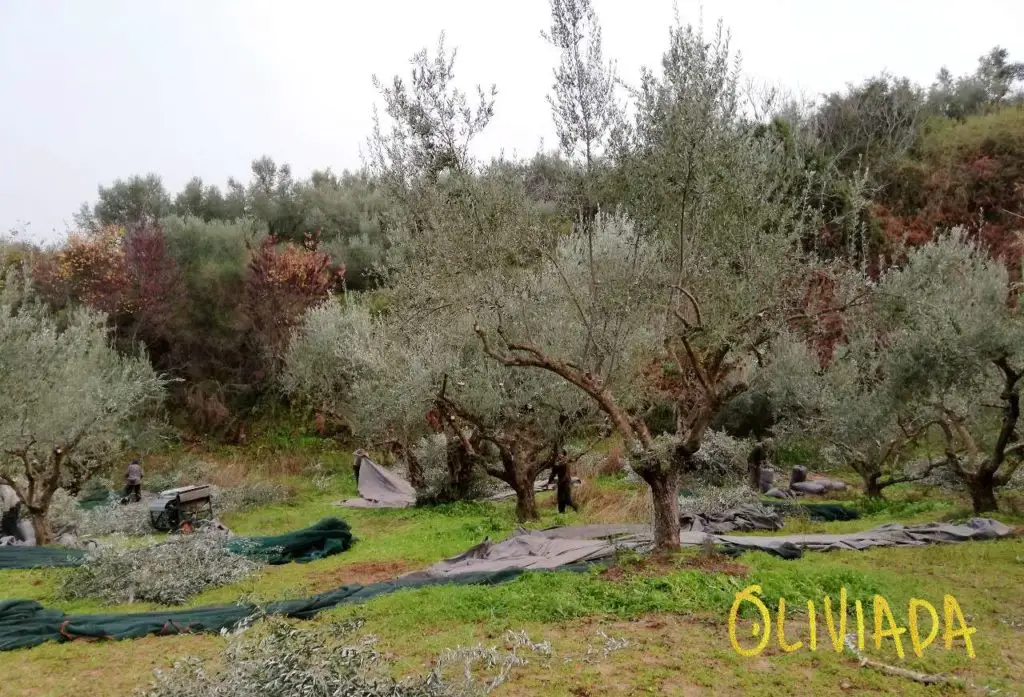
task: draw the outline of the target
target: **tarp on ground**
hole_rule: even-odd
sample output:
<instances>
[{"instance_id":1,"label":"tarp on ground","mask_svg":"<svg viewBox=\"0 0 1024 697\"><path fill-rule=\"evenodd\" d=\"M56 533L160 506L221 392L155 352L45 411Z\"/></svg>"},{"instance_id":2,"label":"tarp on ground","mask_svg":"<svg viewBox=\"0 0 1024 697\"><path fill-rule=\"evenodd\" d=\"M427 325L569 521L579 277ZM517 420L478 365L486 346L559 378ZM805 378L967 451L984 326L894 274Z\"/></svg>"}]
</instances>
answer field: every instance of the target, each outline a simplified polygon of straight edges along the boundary
<instances>
[{"instance_id":1,"label":"tarp on ground","mask_svg":"<svg viewBox=\"0 0 1024 697\"><path fill-rule=\"evenodd\" d=\"M403 508L416 504L416 493L413 486L396 474L377 464L367 457L363 457L360 462L357 486L359 498L346 500L337 504L345 507L356 508Z\"/></svg>"},{"instance_id":2,"label":"tarp on ground","mask_svg":"<svg viewBox=\"0 0 1024 697\"><path fill-rule=\"evenodd\" d=\"M488 540L458 555L402 578L444 578L472 572L489 572L511 568L526 570L555 569L563 565L596 561L612 557L619 548L646 551L653 543L651 529L645 525L583 525L537 531L520 529L503 541L494 544ZM973 519L962 525L932 523L909 526L886 524L868 531L836 535L790 535L786 536L744 535L721 535L687 530L679 535L683 547L703 546L707 539L727 552L762 551L785 558L798 558L802 551L857 550L883 546L917 546L925 544L997 539L1012 534L1008 526L990 519Z\"/></svg>"},{"instance_id":3,"label":"tarp on ground","mask_svg":"<svg viewBox=\"0 0 1024 697\"><path fill-rule=\"evenodd\" d=\"M931 523L907 526L899 524L886 524L868 531L842 534L816 534L771 536L745 535L741 536L717 535L693 532L683 532L680 536L681 546L701 546L709 536L713 543L744 550L758 550L779 554L793 549L816 551L851 550L862 550L877 547L898 547L997 539L1007 537L1013 532L1007 525L991 519L975 518L963 524Z\"/></svg>"},{"instance_id":4,"label":"tarp on ground","mask_svg":"<svg viewBox=\"0 0 1024 697\"><path fill-rule=\"evenodd\" d=\"M837 503L794 503L778 501L763 501L762 505L769 507L787 516L807 516L810 520L827 522L838 521L845 521L857 519L861 516L857 510Z\"/></svg>"},{"instance_id":5,"label":"tarp on ground","mask_svg":"<svg viewBox=\"0 0 1024 697\"><path fill-rule=\"evenodd\" d=\"M591 525L535 531L519 530L501 544L486 543L426 569L390 581L367 585L351 584L307 599L276 602L261 608L245 604L126 614L67 615L58 610L48 609L34 601L18 600L0 601L0 651L33 646L49 641L68 641L80 638L131 638L149 635L213 632L231 628L264 612L307 620L326 608L367 600L394 591L449 583L466 584L495 584L505 582L530 569L581 570L589 562L609 557L620 547L642 549L650 543L650 529L642 525ZM684 546L702 545L707 538L728 548L753 549L785 554L793 549L865 549L877 546L914 546L931 543L994 539L1009 536L1010 528L992 519L973 519L962 526L936 523L915 526L885 525L866 532L841 535L755 536L729 536L687 532L680 536Z\"/></svg>"},{"instance_id":6,"label":"tarp on ground","mask_svg":"<svg viewBox=\"0 0 1024 697\"><path fill-rule=\"evenodd\" d=\"M649 527L641 525L584 525L540 530L519 529L503 541L496 543L486 540L463 553L402 577L406 579L447 578L469 573L488 573L506 569L535 570L552 570L574 564L598 561L613 556L618 548L636 549L650 546Z\"/></svg>"},{"instance_id":7,"label":"tarp on ground","mask_svg":"<svg viewBox=\"0 0 1024 697\"><path fill-rule=\"evenodd\" d=\"M722 512L698 514L685 511L685 499L680 505L684 509L680 516L681 530L688 532L706 532L714 534L723 534L736 531L777 531L783 527L784 519L781 513L762 506L751 504L743 504Z\"/></svg>"},{"instance_id":8,"label":"tarp on ground","mask_svg":"<svg viewBox=\"0 0 1024 697\"><path fill-rule=\"evenodd\" d=\"M254 558L271 565L311 561L349 550L354 540L347 522L337 518L326 518L309 527L277 536L251 537L236 537L227 542L228 548L233 552ZM65 547L3 546L0 549L0 569L24 569L63 566L76 566L85 562L86 550Z\"/></svg>"},{"instance_id":9,"label":"tarp on ground","mask_svg":"<svg viewBox=\"0 0 1024 697\"><path fill-rule=\"evenodd\" d=\"M59 567L78 566L84 562L86 551L84 550L66 547L46 547L13 545L15 546L0 546L0 570L7 569L27 569L49 567Z\"/></svg>"}]
</instances>

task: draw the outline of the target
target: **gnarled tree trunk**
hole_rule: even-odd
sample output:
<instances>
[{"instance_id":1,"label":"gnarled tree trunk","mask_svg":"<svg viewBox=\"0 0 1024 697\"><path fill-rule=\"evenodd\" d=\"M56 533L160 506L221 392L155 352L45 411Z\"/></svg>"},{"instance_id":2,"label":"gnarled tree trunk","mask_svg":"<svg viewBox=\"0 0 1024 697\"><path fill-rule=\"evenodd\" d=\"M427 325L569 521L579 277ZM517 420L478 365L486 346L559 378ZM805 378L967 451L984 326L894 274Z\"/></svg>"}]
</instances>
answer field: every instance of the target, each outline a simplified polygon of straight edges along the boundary
<instances>
[{"instance_id":1,"label":"gnarled tree trunk","mask_svg":"<svg viewBox=\"0 0 1024 697\"><path fill-rule=\"evenodd\" d=\"M678 489L679 477L675 468L657 467L640 472L641 476L650 487L652 496L654 544L657 549L678 549L680 545L680 527Z\"/></svg>"},{"instance_id":2,"label":"gnarled tree trunk","mask_svg":"<svg viewBox=\"0 0 1024 697\"><path fill-rule=\"evenodd\" d=\"M974 514L997 511L998 505L995 495L995 485L993 473L984 470L966 478L967 487L971 498Z\"/></svg>"},{"instance_id":3,"label":"gnarled tree trunk","mask_svg":"<svg viewBox=\"0 0 1024 697\"><path fill-rule=\"evenodd\" d=\"M536 521L540 519L536 504L536 500L533 482L516 481L512 486L516 494L516 518L518 522Z\"/></svg>"},{"instance_id":4,"label":"gnarled tree trunk","mask_svg":"<svg viewBox=\"0 0 1024 697\"><path fill-rule=\"evenodd\" d=\"M498 447L503 470L487 468L488 473L508 483L516 493L516 517L518 522L536 521L540 519L536 503L534 485L539 469L535 461L536 454L528 448L515 448L515 446L494 438L491 442Z\"/></svg>"},{"instance_id":5,"label":"gnarled tree trunk","mask_svg":"<svg viewBox=\"0 0 1024 697\"><path fill-rule=\"evenodd\" d=\"M456 438L449 438L447 448L447 455L448 479L442 499L446 501L460 501L469 499L472 486L474 461L471 453L467 452L462 442Z\"/></svg>"},{"instance_id":6,"label":"gnarled tree trunk","mask_svg":"<svg viewBox=\"0 0 1024 697\"><path fill-rule=\"evenodd\" d=\"M866 496L870 498L883 498L883 486L881 482L881 474L877 472L870 472L858 470L861 475L864 482Z\"/></svg>"},{"instance_id":7,"label":"gnarled tree trunk","mask_svg":"<svg viewBox=\"0 0 1024 697\"><path fill-rule=\"evenodd\" d=\"M42 511L29 509L29 514L36 539L36 544L41 546L48 544L52 541L52 533L46 511Z\"/></svg>"}]
</instances>

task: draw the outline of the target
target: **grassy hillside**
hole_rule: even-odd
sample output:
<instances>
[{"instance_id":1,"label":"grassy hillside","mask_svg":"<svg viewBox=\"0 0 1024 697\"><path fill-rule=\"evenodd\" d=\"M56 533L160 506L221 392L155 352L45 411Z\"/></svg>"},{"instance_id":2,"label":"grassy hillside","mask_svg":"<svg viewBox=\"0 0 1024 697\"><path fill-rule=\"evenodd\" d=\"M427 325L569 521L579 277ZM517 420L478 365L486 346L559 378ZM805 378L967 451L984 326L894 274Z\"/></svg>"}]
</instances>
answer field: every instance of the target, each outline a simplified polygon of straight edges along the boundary
<instances>
[{"instance_id":1,"label":"grassy hillside","mask_svg":"<svg viewBox=\"0 0 1024 697\"><path fill-rule=\"evenodd\" d=\"M942 612L942 595L954 594L973 628L976 659L967 658L961 643L946 651L941 638L922 657L898 661L890 641L878 652L869 633L866 653L886 662L931 673L946 673L1009 694L1024 681L1024 660L1015 649L1024 637L1024 539L956 546L805 555L801 560L783 561L758 552L732 561L689 551L667 560L620 559L611 570L529 574L499 587L441 587L404 591L326 613L316 623L353 616L366 619L361 633L379 636L378 648L394 660L398 674L421 672L443 649L459 645L500 644L504 630L526 630L532 639L551 641L552 655L518 669L496 695L580 695L701 694L713 686L716 694L836 693L933 694L936 689L860 667L850 654L836 655L820 625L817 652L802 649L785 655L774 642L757 658L743 658L731 648L726 621L736 592L753 583L761 585L774 619L779 596L795 611L787 622L787 637L808 638L806 600L814 600L820 610L823 597L846 587L851 599L885 596L903 627L910 597L926 598ZM239 534L265 534L293 530L339 512L351 525L358 541L349 552L308 564L270 567L253 579L193 597L191 605L300 597L349 583L381 581L457 553L486 538L501 539L515 528L512 504L461 504L402 511L347 510L333 507L331 502L356 494L345 455L308 452L286 466L273 467L274 455L266 452L251 466L255 476L275 477L295 487L290 501L229 516L225 522ZM74 642L0 654L0 695L123 695L147 684L154 668L165 668L184 656L215 657L226 641L216 636L173 636L118 642ZM865 519L836 523L789 522L786 532L835 532L868 528L883 522L949 519L965 516L963 502L903 491L890 504L865 508ZM550 494L541 494L542 526L621 519L621 511L637 510L638 492L625 480L605 476L590 485L580 514L557 515ZM148 610L152 605L103 606L93 601L62 601L56 592L65 570L3 571L4 597L30 598L75 612ZM221 452L203 457L220 458L225 472L240 471L241 452ZM317 487L307 473L314 462L322 463Z\"/></svg>"}]
</instances>

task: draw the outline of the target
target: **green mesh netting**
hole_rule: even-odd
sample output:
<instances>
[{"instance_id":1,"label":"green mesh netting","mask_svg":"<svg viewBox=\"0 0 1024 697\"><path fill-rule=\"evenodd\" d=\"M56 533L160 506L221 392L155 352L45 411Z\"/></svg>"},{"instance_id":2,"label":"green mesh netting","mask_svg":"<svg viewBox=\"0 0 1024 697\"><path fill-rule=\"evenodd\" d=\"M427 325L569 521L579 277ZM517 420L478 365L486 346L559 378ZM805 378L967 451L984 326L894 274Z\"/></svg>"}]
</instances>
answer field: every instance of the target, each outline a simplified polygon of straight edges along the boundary
<instances>
[{"instance_id":1,"label":"green mesh netting","mask_svg":"<svg viewBox=\"0 0 1024 697\"><path fill-rule=\"evenodd\" d=\"M327 518L307 528L276 536L238 538L230 539L227 545L230 550L273 565L295 562L303 563L340 553L349 549L354 541L349 525L343 520L336 518Z\"/></svg>"},{"instance_id":2,"label":"green mesh netting","mask_svg":"<svg viewBox=\"0 0 1024 697\"><path fill-rule=\"evenodd\" d=\"M77 503L79 507L88 510L109 504L111 500L116 500L120 492L116 492L107 488L95 480L91 480L83 489L77 498Z\"/></svg>"},{"instance_id":3,"label":"green mesh netting","mask_svg":"<svg viewBox=\"0 0 1024 697\"><path fill-rule=\"evenodd\" d=\"M265 613L306 620L326 609L346 604L363 602L372 598L399 590L446 584L469 585L491 585L511 580L524 572L521 568L500 571L467 573L447 578L399 579L367 585L351 584L305 599L276 602L261 608L254 605L243 604L201 607L183 610L120 614L68 615L59 610L47 609L36 601L22 600L0 601L0 651L31 647L50 641L64 642L82 638L93 639L124 639L155 635L218 632ZM574 565L564 570L579 570L585 567Z\"/></svg>"},{"instance_id":4,"label":"green mesh netting","mask_svg":"<svg viewBox=\"0 0 1024 697\"><path fill-rule=\"evenodd\" d=\"M354 541L349 525L343 520L336 518L327 518L307 528L276 536L234 538L228 541L228 547L231 551L248 556L273 565L295 562L303 563L340 553L349 549ZM74 548L19 546L0 546L0 569L25 569L62 566L77 566L84 562L86 552Z\"/></svg>"},{"instance_id":5,"label":"green mesh netting","mask_svg":"<svg viewBox=\"0 0 1024 697\"><path fill-rule=\"evenodd\" d=\"M80 565L84 560L86 552L78 549L58 547L14 546L1 546L0 551L0 569L26 569L48 567L75 566Z\"/></svg>"}]
</instances>

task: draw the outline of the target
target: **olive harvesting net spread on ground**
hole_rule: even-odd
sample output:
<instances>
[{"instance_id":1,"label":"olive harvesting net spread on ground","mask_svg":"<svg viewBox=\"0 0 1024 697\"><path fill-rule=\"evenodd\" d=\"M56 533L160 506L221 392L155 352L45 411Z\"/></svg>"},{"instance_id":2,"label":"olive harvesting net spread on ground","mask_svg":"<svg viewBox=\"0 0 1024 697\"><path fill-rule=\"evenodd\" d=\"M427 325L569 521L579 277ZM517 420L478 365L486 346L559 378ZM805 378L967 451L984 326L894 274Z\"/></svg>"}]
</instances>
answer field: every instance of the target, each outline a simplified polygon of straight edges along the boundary
<instances>
[{"instance_id":1,"label":"olive harvesting net spread on ground","mask_svg":"<svg viewBox=\"0 0 1024 697\"><path fill-rule=\"evenodd\" d=\"M77 566L84 562L87 552L80 549L64 547L46 547L14 545L10 546L0 546L0 570L7 569L31 569L35 568Z\"/></svg>"},{"instance_id":2,"label":"olive harvesting net spread on ground","mask_svg":"<svg viewBox=\"0 0 1024 697\"><path fill-rule=\"evenodd\" d=\"M786 515L807 515L811 520L823 522L845 521L858 519L860 516L857 510L837 503L816 502L812 503L797 503L781 502L764 498L760 503Z\"/></svg>"},{"instance_id":3,"label":"olive harvesting net spread on ground","mask_svg":"<svg viewBox=\"0 0 1024 697\"><path fill-rule=\"evenodd\" d=\"M518 530L503 542L493 543L487 540L461 554L392 580L368 585L351 584L305 599L276 602L262 607L240 604L143 613L69 615L28 600L0 601L0 651L33 646L49 641L68 641L80 638L122 638L186 633L219 632L266 613L307 620L323 610L345 604L361 602L394 591L450 583L461 585L493 585L510 580L527 571L581 571L593 563L612 558L620 548L649 549L652 541L649 529L641 525L587 525L543 530ZM1009 527L992 519L972 519L961 525L930 523L911 526L888 524L863 532L838 535L730 536L685 532L679 536L683 546L697 547L710 542L728 549L770 552L789 558L804 551L858 550L881 546L892 547L999 539L1013 534Z\"/></svg>"},{"instance_id":4,"label":"olive harvesting net spread on ground","mask_svg":"<svg viewBox=\"0 0 1024 697\"><path fill-rule=\"evenodd\" d=\"M264 563L274 565L294 562L303 563L346 551L354 543L349 525L339 518L326 518L307 528L276 536L256 537L241 537L229 539L226 544L230 551L256 559ZM48 567L81 565L86 561L87 551L64 547L4 546L0 548L0 569L26 569Z\"/></svg>"},{"instance_id":5,"label":"olive harvesting net spread on ground","mask_svg":"<svg viewBox=\"0 0 1024 697\"><path fill-rule=\"evenodd\" d=\"M454 583L465 585L495 584L504 582L521 574L524 570L515 568L496 572L479 572L463 574L457 577L399 579L367 585L351 584L305 599L276 602L262 607L246 604L225 605L193 608L173 611L76 615L68 615L59 610L49 609L34 601L22 600L0 601L0 651L31 647L51 641L65 642L77 639L126 639L154 635L170 635L188 633L213 633L233 628L246 621L267 614L307 620L323 610L341 605L366 601L374 597L399 590Z\"/></svg>"}]
</instances>

